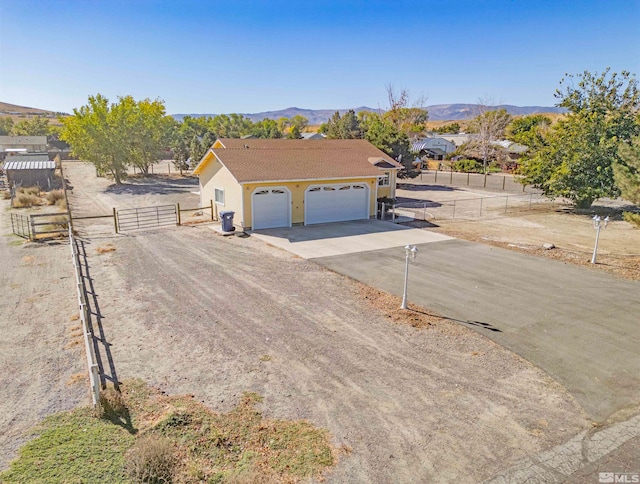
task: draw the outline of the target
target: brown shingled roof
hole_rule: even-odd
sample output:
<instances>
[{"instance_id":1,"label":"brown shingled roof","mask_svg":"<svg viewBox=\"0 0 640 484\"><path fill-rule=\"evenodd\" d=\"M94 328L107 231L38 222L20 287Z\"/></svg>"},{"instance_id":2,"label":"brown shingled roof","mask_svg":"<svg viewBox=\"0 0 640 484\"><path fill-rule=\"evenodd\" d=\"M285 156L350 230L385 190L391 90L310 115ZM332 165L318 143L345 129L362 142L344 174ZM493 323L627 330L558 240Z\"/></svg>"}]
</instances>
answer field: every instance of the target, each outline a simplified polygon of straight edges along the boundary
<instances>
[{"instance_id":1,"label":"brown shingled roof","mask_svg":"<svg viewBox=\"0 0 640 484\"><path fill-rule=\"evenodd\" d=\"M240 183L248 182L321 179L331 179L380 176L382 171L372 164L371 159L379 161L383 159L394 167L401 168L400 164L365 140L297 140L275 139L219 139L224 147L210 149L214 154Z\"/></svg>"}]
</instances>

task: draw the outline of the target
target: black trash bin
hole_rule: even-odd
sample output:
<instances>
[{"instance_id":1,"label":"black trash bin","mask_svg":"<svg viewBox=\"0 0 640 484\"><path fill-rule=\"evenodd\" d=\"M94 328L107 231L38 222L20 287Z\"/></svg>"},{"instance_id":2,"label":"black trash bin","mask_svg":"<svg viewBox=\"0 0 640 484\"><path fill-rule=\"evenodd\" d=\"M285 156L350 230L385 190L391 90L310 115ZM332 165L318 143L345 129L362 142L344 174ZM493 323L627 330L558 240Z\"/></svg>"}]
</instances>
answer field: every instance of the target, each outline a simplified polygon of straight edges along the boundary
<instances>
[{"instance_id":1,"label":"black trash bin","mask_svg":"<svg viewBox=\"0 0 640 484\"><path fill-rule=\"evenodd\" d=\"M231 232L235 230L233 223L234 212L232 211L224 211L220 212L220 214L221 219L222 223L222 230L225 232Z\"/></svg>"}]
</instances>

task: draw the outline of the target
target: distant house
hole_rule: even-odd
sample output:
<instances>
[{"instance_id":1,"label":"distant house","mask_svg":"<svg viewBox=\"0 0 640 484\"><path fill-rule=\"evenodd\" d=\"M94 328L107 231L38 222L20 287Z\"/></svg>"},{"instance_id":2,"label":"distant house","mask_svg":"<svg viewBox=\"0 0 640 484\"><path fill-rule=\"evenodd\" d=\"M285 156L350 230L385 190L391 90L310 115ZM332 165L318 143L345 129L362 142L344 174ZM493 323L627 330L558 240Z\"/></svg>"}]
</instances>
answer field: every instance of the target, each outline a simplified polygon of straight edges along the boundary
<instances>
[{"instance_id":1,"label":"distant house","mask_svg":"<svg viewBox=\"0 0 640 484\"><path fill-rule=\"evenodd\" d=\"M301 138L299 139L310 140L319 140L327 138L324 134L315 132L316 133L301 133Z\"/></svg>"},{"instance_id":2,"label":"distant house","mask_svg":"<svg viewBox=\"0 0 640 484\"><path fill-rule=\"evenodd\" d=\"M517 160L523 156L529 148L527 146L508 140L501 140L499 141L495 141L493 144L501 147L507 154L511 160Z\"/></svg>"},{"instance_id":3,"label":"distant house","mask_svg":"<svg viewBox=\"0 0 640 484\"><path fill-rule=\"evenodd\" d=\"M429 159L439 160L443 160L447 154L452 153L456 150L456 145L452 142L446 139L439 137L431 137L416 141L412 145L412 150L417 153L422 157L425 157Z\"/></svg>"},{"instance_id":4,"label":"distant house","mask_svg":"<svg viewBox=\"0 0 640 484\"><path fill-rule=\"evenodd\" d=\"M455 144L456 149L468 142L475 137L473 134L460 133L458 134L443 134L438 137L442 138Z\"/></svg>"},{"instance_id":5,"label":"distant house","mask_svg":"<svg viewBox=\"0 0 640 484\"><path fill-rule=\"evenodd\" d=\"M1 159L5 159L5 157L12 154L37 153L47 153L47 136L0 136L0 155Z\"/></svg>"},{"instance_id":6,"label":"distant house","mask_svg":"<svg viewBox=\"0 0 640 484\"><path fill-rule=\"evenodd\" d=\"M356 139L342 140L328 139L315 141L280 139L218 139L204 156L193 172L199 176L201 206L208 205L212 199L218 211L235 211L235 224L248 229L261 229L364 219L375 216L377 199L381 197L395 198L396 175L402 165L365 140Z\"/></svg>"},{"instance_id":7,"label":"distant house","mask_svg":"<svg viewBox=\"0 0 640 484\"><path fill-rule=\"evenodd\" d=\"M6 161L4 164L4 169L8 182L10 186L16 185L21 186L38 186L44 189L48 190L52 188L54 177L55 165L55 161L43 160L38 156L30 157L26 155L12 157L12 161Z\"/></svg>"}]
</instances>

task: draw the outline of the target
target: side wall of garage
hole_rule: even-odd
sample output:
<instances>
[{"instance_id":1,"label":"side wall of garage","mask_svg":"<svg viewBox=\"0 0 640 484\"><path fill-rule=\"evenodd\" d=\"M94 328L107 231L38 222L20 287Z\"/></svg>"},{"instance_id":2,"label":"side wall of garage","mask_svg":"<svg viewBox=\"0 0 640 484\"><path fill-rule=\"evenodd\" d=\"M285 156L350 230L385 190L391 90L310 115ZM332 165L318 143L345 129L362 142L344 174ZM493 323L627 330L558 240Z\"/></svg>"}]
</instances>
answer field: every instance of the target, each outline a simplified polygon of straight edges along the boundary
<instances>
[{"instance_id":1,"label":"side wall of garage","mask_svg":"<svg viewBox=\"0 0 640 484\"><path fill-rule=\"evenodd\" d=\"M210 201L214 201L214 208L216 217L220 211L226 211L230 210L236 212L235 223L238 224L242 213L242 188L228 170L210 153L213 158L203 169L199 174L200 186L200 206L208 206ZM217 188L224 191L224 203L215 202L215 189Z\"/></svg>"},{"instance_id":2,"label":"side wall of garage","mask_svg":"<svg viewBox=\"0 0 640 484\"><path fill-rule=\"evenodd\" d=\"M242 186L242 197L244 205L244 227L248 228L252 226L252 194L257 189L271 187L286 187L291 193L291 219L292 224L301 224L305 222L305 212L304 207L305 193L308 187L312 185L354 183L362 183L367 184L370 190L369 205L370 205L369 212L372 217L376 212L377 183L377 179L367 178L355 178L353 179L331 180L319 180L292 182L247 183ZM236 219L236 223L239 223L240 219Z\"/></svg>"}]
</instances>

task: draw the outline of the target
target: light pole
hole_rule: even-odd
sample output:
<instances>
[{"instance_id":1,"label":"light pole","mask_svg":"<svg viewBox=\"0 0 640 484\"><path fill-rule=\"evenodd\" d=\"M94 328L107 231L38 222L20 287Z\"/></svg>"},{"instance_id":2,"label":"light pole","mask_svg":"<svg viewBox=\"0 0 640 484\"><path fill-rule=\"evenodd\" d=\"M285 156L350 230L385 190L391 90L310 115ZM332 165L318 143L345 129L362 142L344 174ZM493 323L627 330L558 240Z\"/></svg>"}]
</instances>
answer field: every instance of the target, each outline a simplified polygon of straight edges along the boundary
<instances>
[{"instance_id":1,"label":"light pole","mask_svg":"<svg viewBox=\"0 0 640 484\"><path fill-rule=\"evenodd\" d=\"M402 303L400 309L408 309L407 302L408 276L409 266L410 257L412 262L415 261L418 250L416 246L405 245L405 270L404 287Z\"/></svg>"},{"instance_id":2,"label":"light pole","mask_svg":"<svg viewBox=\"0 0 640 484\"><path fill-rule=\"evenodd\" d=\"M597 215L593 216L593 225L596 230L596 237L591 263L594 264L596 263L597 250L598 246L599 236L601 228L606 228L609 221L609 217L608 216L604 219Z\"/></svg>"}]
</instances>

